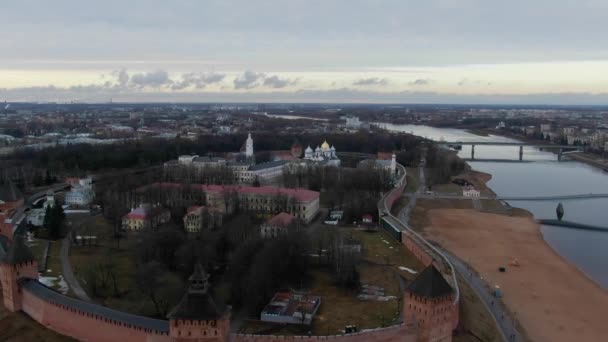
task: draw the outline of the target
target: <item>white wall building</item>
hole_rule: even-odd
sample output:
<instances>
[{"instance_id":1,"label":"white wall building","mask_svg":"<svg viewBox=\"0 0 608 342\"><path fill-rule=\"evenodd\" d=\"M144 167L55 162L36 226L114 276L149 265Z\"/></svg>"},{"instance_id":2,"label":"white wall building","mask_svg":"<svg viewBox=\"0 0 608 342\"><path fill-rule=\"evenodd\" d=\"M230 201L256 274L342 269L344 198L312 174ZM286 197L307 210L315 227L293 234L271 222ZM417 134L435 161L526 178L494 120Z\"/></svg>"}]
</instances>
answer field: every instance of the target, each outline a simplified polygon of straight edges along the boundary
<instances>
[{"instance_id":1,"label":"white wall building","mask_svg":"<svg viewBox=\"0 0 608 342\"><path fill-rule=\"evenodd\" d=\"M94 199L94 192L93 188L92 179L88 177L79 180L78 184L72 185L72 189L66 193L65 200L65 204L69 205L82 206L87 206L91 204Z\"/></svg>"},{"instance_id":2,"label":"white wall building","mask_svg":"<svg viewBox=\"0 0 608 342\"><path fill-rule=\"evenodd\" d=\"M464 189L463 192L463 196L466 197L475 198L479 198L480 196L480 191L473 189Z\"/></svg>"}]
</instances>

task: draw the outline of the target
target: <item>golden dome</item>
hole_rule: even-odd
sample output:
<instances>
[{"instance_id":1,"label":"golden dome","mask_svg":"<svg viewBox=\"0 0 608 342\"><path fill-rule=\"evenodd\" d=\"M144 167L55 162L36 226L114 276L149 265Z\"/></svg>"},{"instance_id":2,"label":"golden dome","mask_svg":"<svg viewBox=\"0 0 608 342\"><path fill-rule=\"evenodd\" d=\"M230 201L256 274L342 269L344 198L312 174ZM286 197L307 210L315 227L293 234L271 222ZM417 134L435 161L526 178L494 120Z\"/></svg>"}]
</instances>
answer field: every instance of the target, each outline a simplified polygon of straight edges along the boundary
<instances>
[{"instance_id":1,"label":"golden dome","mask_svg":"<svg viewBox=\"0 0 608 342\"><path fill-rule=\"evenodd\" d=\"M328 141L323 141L325 142L321 145L321 149L325 151L329 150L330 149L330 145L326 142Z\"/></svg>"}]
</instances>

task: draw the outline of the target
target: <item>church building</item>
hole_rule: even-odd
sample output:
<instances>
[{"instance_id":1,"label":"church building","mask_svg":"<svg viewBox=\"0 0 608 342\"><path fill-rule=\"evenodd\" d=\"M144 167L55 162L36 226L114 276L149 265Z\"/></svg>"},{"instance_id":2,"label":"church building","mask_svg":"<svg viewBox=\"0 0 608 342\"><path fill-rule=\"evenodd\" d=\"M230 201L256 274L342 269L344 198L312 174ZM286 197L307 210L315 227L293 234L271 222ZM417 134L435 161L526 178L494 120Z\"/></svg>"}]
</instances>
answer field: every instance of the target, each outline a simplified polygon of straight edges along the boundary
<instances>
[{"instance_id":1,"label":"church building","mask_svg":"<svg viewBox=\"0 0 608 342\"><path fill-rule=\"evenodd\" d=\"M335 147L331 146L325 140L321 146L317 146L314 151L309 145L305 151L304 160L308 160L314 162L323 164L329 166L334 166L339 167L341 162L337 156Z\"/></svg>"}]
</instances>

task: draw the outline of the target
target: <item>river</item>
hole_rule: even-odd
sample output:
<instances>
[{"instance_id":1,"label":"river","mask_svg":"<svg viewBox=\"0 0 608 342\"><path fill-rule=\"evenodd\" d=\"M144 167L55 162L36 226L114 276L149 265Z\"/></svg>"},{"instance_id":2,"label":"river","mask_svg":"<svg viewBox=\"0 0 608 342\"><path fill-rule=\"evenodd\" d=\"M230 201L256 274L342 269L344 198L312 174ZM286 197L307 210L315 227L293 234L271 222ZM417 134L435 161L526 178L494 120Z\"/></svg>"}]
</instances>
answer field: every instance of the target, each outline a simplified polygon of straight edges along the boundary
<instances>
[{"instance_id":1,"label":"river","mask_svg":"<svg viewBox=\"0 0 608 342\"><path fill-rule=\"evenodd\" d=\"M569 194L598 193L608 193L608 174L601 170L577 161L558 161L555 154L534 148L526 147L522 158L530 163L491 162L477 161L468 163L476 170L491 174L492 178L487 184L498 196L545 196ZM541 226L541 232L546 242L560 255L577 266L582 271L604 288L608 288L608 233L549 226ZM434 140L511 142L516 140L499 136L479 136L460 129L440 128L416 125L396 125L378 124L389 130L411 133ZM564 220L603 226L608 226L608 199L562 200L565 212ZM519 146L487 146L477 145L475 149L475 159L504 159L517 160L519 156ZM537 218L552 219L556 218L555 209L560 201L511 201L510 205L528 210ZM463 146L463 150L458 153L461 157L469 158L471 154L470 146Z\"/></svg>"}]
</instances>

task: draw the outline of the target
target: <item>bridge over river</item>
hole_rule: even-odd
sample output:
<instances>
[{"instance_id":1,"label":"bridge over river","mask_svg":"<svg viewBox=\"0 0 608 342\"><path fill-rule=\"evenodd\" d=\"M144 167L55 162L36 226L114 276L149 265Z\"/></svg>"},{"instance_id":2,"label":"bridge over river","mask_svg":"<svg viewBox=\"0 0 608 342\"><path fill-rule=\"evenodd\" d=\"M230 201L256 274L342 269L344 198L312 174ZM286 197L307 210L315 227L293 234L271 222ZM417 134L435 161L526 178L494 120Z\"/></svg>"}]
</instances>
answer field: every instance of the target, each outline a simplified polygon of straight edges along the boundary
<instances>
[{"instance_id":1,"label":"bridge over river","mask_svg":"<svg viewBox=\"0 0 608 342\"><path fill-rule=\"evenodd\" d=\"M554 149L558 150L558 160L560 160L565 150L570 151L582 151L582 147L578 146L565 145L521 142L502 142L480 141L453 141L449 142L443 141L436 142L441 146L456 148L464 146L471 146L471 156L470 160L475 160L475 146L479 145L486 146L510 146L519 147L519 161L523 160L523 148L524 146L542 149Z\"/></svg>"}]
</instances>

